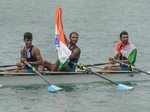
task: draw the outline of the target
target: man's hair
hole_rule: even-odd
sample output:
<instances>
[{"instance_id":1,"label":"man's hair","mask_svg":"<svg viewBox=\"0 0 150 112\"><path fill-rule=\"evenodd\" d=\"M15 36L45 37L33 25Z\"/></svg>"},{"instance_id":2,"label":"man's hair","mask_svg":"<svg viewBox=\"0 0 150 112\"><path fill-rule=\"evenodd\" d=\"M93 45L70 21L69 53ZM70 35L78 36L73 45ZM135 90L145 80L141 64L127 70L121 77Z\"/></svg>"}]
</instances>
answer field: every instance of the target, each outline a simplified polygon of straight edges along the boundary
<instances>
[{"instance_id":1,"label":"man's hair","mask_svg":"<svg viewBox=\"0 0 150 112\"><path fill-rule=\"evenodd\" d=\"M128 32L126 31L122 31L120 34L120 40L122 36L123 35L128 35Z\"/></svg>"},{"instance_id":2,"label":"man's hair","mask_svg":"<svg viewBox=\"0 0 150 112\"><path fill-rule=\"evenodd\" d=\"M24 40L28 39L30 40L34 39L32 37L32 33L28 32L25 32L24 35Z\"/></svg>"},{"instance_id":3,"label":"man's hair","mask_svg":"<svg viewBox=\"0 0 150 112\"><path fill-rule=\"evenodd\" d=\"M71 38L72 34L76 34L78 36L80 35L76 32L71 32L69 36L69 38Z\"/></svg>"}]
</instances>

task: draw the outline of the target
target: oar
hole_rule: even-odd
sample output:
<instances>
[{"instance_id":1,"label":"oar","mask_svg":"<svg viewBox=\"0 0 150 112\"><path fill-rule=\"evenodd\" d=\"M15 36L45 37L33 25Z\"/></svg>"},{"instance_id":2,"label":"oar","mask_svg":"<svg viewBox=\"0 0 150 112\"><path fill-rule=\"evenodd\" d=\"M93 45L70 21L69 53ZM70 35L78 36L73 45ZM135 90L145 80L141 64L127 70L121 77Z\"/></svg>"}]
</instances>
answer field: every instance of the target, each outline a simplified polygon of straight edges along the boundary
<instances>
[{"instance_id":1,"label":"oar","mask_svg":"<svg viewBox=\"0 0 150 112\"><path fill-rule=\"evenodd\" d=\"M108 64L110 63L98 63L96 64L87 64L89 65L83 64L77 64L77 67L82 70L84 70L84 67L93 67L103 65Z\"/></svg>"},{"instance_id":2,"label":"oar","mask_svg":"<svg viewBox=\"0 0 150 112\"><path fill-rule=\"evenodd\" d=\"M89 68L84 68L87 70L89 71L87 72L90 72L95 75L108 81L113 84L117 86L117 89L122 91L131 90L133 89L133 87L125 85L125 84L118 83L107 78L101 75L103 73L99 73L95 72Z\"/></svg>"},{"instance_id":3,"label":"oar","mask_svg":"<svg viewBox=\"0 0 150 112\"><path fill-rule=\"evenodd\" d=\"M26 62L25 64L30 68L42 79L48 84L48 92L52 92L50 93L55 92L62 90L63 89L59 87L50 83L48 80L46 80L44 76L30 64Z\"/></svg>"},{"instance_id":4,"label":"oar","mask_svg":"<svg viewBox=\"0 0 150 112\"><path fill-rule=\"evenodd\" d=\"M0 72L9 71L17 70L15 69L17 68L12 68L10 69L0 69Z\"/></svg>"},{"instance_id":5,"label":"oar","mask_svg":"<svg viewBox=\"0 0 150 112\"><path fill-rule=\"evenodd\" d=\"M18 66L16 64L13 64L9 65L0 65L0 67L7 67Z\"/></svg>"},{"instance_id":6,"label":"oar","mask_svg":"<svg viewBox=\"0 0 150 112\"><path fill-rule=\"evenodd\" d=\"M88 66L87 67L97 66L109 64L108 62L106 63L102 63L90 64L84 66Z\"/></svg>"},{"instance_id":7,"label":"oar","mask_svg":"<svg viewBox=\"0 0 150 112\"><path fill-rule=\"evenodd\" d=\"M135 67L136 66L131 65L132 69L137 70L135 71L141 72L145 74L150 75L150 73L148 72ZM114 61L123 65L129 66L129 65L118 60L114 59L113 58Z\"/></svg>"}]
</instances>

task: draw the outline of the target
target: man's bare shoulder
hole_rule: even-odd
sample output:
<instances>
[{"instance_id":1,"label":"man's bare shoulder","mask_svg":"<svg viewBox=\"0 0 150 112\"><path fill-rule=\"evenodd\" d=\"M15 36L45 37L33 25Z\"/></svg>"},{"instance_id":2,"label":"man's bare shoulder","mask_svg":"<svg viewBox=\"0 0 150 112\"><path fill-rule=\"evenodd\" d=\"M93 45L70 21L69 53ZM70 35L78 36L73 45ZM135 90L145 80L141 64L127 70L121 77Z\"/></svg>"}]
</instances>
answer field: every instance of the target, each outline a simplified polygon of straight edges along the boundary
<instances>
[{"instance_id":1,"label":"man's bare shoulder","mask_svg":"<svg viewBox=\"0 0 150 112\"><path fill-rule=\"evenodd\" d=\"M41 50L37 47L33 47L32 50L35 51L39 51Z\"/></svg>"},{"instance_id":2,"label":"man's bare shoulder","mask_svg":"<svg viewBox=\"0 0 150 112\"><path fill-rule=\"evenodd\" d=\"M81 50L78 46L77 48L74 49L74 52L79 52L80 54Z\"/></svg>"},{"instance_id":3,"label":"man's bare shoulder","mask_svg":"<svg viewBox=\"0 0 150 112\"><path fill-rule=\"evenodd\" d=\"M36 54L41 54L41 52L39 48L37 47L33 47L32 52L32 53L38 55Z\"/></svg>"}]
</instances>

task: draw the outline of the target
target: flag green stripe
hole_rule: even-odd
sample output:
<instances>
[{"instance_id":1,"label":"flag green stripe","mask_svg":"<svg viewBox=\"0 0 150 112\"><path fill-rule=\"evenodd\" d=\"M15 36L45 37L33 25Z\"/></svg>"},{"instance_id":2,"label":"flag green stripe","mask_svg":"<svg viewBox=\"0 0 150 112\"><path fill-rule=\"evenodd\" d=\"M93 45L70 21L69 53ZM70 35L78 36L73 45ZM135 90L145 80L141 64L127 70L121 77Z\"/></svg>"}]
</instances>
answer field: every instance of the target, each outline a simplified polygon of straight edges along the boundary
<instances>
[{"instance_id":1,"label":"flag green stripe","mask_svg":"<svg viewBox=\"0 0 150 112\"><path fill-rule=\"evenodd\" d=\"M137 49L135 49L129 54L128 59L128 60L131 65L135 65L134 64L136 61L137 53Z\"/></svg>"}]
</instances>

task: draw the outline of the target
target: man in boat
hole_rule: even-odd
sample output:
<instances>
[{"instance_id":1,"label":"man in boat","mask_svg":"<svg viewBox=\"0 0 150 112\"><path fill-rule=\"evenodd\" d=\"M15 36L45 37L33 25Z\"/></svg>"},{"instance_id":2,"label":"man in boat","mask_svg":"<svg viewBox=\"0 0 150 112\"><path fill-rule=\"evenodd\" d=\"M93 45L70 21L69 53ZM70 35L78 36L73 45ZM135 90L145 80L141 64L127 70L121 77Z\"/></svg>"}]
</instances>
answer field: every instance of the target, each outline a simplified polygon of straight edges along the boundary
<instances>
[{"instance_id":1,"label":"man in boat","mask_svg":"<svg viewBox=\"0 0 150 112\"><path fill-rule=\"evenodd\" d=\"M120 40L116 43L115 48L115 55L113 60L113 58L109 58L110 66L106 67L105 68L105 69L118 70L131 70L131 67L132 66L135 66L134 65L136 61L137 50L134 44L130 41L129 40L129 36L127 31L122 31L120 34ZM126 66L128 65L123 64L119 64L119 66L116 66L114 59L119 60L123 63L125 63L131 66Z\"/></svg>"},{"instance_id":2,"label":"man in boat","mask_svg":"<svg viewBox=\"0 0 150 112\"><path fill-rule=\"evenodd\" d=\"M80 49L77 45L78 40L79 36L80 35L76 32L72 32L71 34L70 32L68 44L68 48L69 48L71 52L71 56L70 54L69 58L65 63L65 65L64 63L62 67L59 60L57 60L56 64L52 64L46 61L45 60L44 65L48 70L55 71L62 71L71 72L75 72L76 66L80 57L81 50Z\"/></svg>"},{"instance_id":3,"label":"man in boat","mask_svg":"<svg viewBox=\"0 0 150 112\"><path fill-rule=\"evenodd\" d=\"M19 70L20 69L24 69L28 71L26 72L32 72L32 70L24 64L27 62L38 69L38 70L42 71L40 70L43 70L43 66L41 65L43 65L43 61L40 51L40 49L36 47L32 44L33 36L32 38L32 33L28 32L24 33L24 41L25 45L21 50L20 55L21 53L20 63L17 64Z\"/></svg>"}]
</instances>

